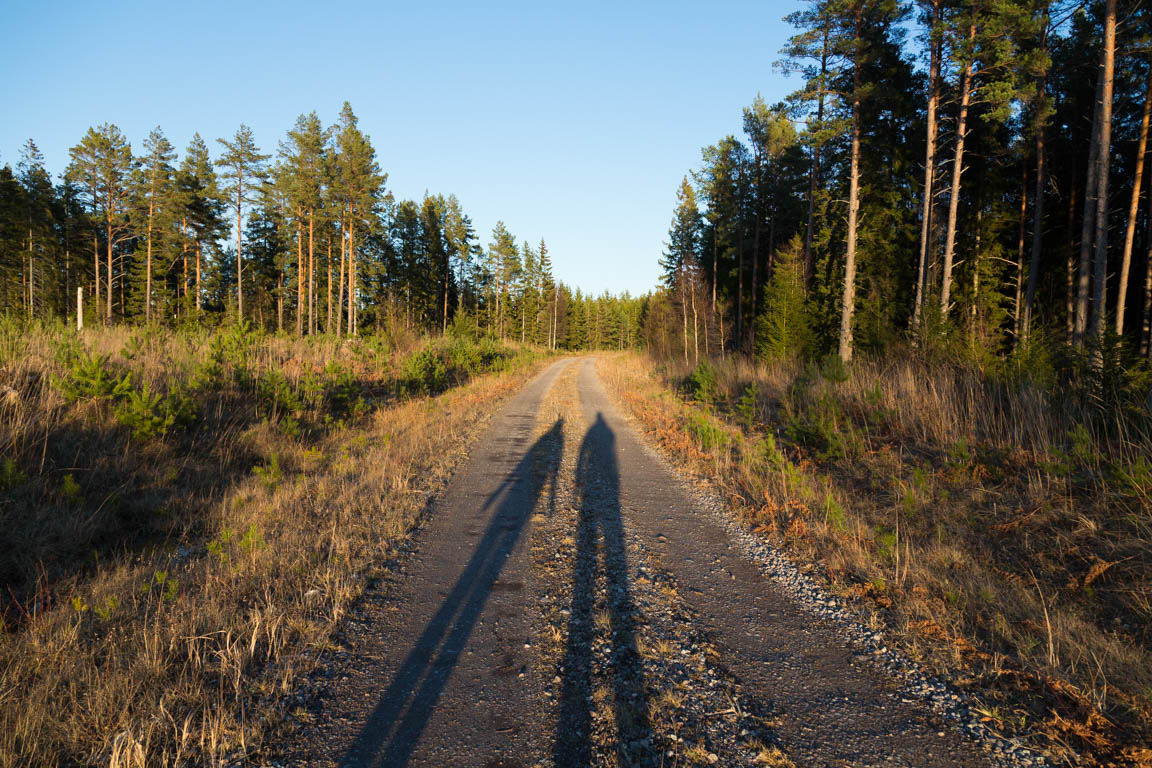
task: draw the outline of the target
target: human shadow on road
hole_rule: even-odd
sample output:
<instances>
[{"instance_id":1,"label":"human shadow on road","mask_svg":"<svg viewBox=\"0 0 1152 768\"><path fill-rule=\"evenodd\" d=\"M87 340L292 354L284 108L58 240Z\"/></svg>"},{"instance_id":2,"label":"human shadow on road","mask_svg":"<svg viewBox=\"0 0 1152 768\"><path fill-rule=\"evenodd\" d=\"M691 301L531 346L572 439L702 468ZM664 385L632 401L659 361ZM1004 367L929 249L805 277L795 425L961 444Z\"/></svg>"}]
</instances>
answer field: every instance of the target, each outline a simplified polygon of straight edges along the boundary
<instances>
[{"instance_id":1,"label":"human shadow on road","mask_svg":"<svg viewBox=\"0 0 1152 768\"><path fill-rule=\"evenodd\" d=\"M346 768L366 766L403 766L407 765L452 672L508 558L546 488L554 496L559 463L563 452L563 419L559 420L529 448L520 462L482 506L484 510L496 504L486 530L450 592L416 642L356 739L339 763Z\"/></svg>"},{"instance_id":2,"label":"human shadow on road","mask_svg":"<svg viewBox=\"0 0 1152 768\"><path fill-rule=\"evenodd\" d=\"M565 654L559 716L553 747L554 764L561 768L583 768L593 764L592 740L594 641L597 630L596 610L608 611L609 659L602 674L611 678L617 754L621 765L646 764L654 749L641 661L636 646L635 615L629 589L627 549L622 525L619 472L615 455L615 435L599 413L596 420L584 438L579 453L576 484L580 497L576 560L573 569L573 594ZM603 600L597 604L597 580L604 576Z\"/></svg>"}]
</instances>

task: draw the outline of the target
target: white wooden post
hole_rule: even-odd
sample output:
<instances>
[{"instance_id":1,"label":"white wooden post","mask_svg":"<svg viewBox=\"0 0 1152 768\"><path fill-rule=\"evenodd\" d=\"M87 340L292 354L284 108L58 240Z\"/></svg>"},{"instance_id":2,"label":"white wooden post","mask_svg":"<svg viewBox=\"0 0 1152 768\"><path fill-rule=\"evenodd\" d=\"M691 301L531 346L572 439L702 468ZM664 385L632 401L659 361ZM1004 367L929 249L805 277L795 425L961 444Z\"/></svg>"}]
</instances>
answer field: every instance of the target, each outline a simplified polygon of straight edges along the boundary
<instances>
[{"instance_id":1,"label":"white wooden post","mask_svg":"<svg viewBox=\"0 0 1152 768\"><path fill-rule=\"evenodd\" d=\"M77 330L79 331L83 329L83 298L84 290L83 286L77 286Z\"/></svg>"}]
</instances>

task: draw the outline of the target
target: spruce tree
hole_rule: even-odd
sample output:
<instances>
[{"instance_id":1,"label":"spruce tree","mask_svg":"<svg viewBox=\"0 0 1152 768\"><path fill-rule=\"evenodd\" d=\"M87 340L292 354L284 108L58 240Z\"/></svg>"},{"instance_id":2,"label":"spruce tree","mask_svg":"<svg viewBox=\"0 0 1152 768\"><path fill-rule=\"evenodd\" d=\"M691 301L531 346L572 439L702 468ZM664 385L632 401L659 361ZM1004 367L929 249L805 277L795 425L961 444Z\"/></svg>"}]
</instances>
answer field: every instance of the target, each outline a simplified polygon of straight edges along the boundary
<instances>
[{"instance_id":1,"label":"spruce tree","mask_svg":"<svg viewBox=\"0 0 1152 768\"><path fill-rule=\"evenodd\" d=\"M773 272L764 290L763 313L757 318L755 351L758 358L765 359L798 358L808 350L811 339L804 293L803 244L798 234L783 248L778 252Z\"/></svg>"}]
</instances>

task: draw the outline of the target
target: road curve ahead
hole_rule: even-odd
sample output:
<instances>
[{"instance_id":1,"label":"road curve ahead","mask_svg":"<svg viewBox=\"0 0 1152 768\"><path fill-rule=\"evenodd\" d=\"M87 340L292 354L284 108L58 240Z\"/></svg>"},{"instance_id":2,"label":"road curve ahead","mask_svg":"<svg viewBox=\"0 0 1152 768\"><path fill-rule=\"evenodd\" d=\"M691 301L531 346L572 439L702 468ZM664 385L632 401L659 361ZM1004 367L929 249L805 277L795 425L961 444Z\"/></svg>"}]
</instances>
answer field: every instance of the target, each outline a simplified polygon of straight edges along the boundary
<instances>
[{"instance_id":1,"label":"road curve ahead","mask_svg":"<svg viewBox=\"0 0 1152 768\"><path fill-rule=\"evenodd\" d=\"M662 714L671 690L692 697L691 687L725 689L733 711L767 713L773 743L796 766L990 766L983 750L919 704L901 699L894 683L854 656L835 631L780 593L662 461L653 455L604 391L592 359L555 362L503 407L432 511L397 581L368 594L348 643L352 655L326 678L316 725L286 750L292 766L439 766L516 767L683 764L683 738L661 731L668 722L681 729L684 717ZM754 765L746 726L707 714L696 756L718 765ZM662 680L690 651L674 651L677 616L691 616L696 632L706 635L728 683L717 686L717 675ZM660 571L674 587L655 588ZM548 636L555 637L555 658L548 657Z\"/></svg>"}]
</instances>

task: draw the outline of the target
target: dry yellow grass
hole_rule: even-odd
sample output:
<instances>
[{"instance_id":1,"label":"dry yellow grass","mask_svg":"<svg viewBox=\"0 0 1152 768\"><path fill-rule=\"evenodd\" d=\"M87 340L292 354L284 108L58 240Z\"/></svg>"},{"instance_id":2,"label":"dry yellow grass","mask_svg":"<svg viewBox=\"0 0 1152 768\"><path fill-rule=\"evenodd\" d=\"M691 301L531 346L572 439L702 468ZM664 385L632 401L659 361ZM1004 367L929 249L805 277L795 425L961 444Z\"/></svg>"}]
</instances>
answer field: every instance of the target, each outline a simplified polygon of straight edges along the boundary
<instances>
[{"instance_id":1,"label":"dry yellow grass","mask_svg":"<svg viewBox=\"0 0 1152 768\"><path fill-rule=\"evenodd\" d=\"M835 590L867 600L875 624L893 630L908 653L986 700L988 719L1009 730L1039 725L1054 752L1071 745L1091 764L1139 764L1148 754L1152 708L1152 517L1150 448L1119 423L1109 437L1082 414L1059 410L1038 391L993 384L972 371L934 369L911 360L860 360L841 382L788 363L762 365L735 358L717 366L711 390L695 398L684 384L688 368L659 366L638 354L601 358L601 374L660 445L691 472L708 480L753 527L791 550L801 562L817 563Z\"/></svg>"},{"instance_id":2,"label":"dry yellow grass","mask_svg":"<svg viewBox=\"0 0 1152 768\"><path fill-rule=\"evenodd\" d=\"M387 564L488 415L536 366L530 355L506 372L484 377L435 397L396 398L387 387L405 356L362 341L252 339L245 372L226 366L218 389L201 392L202 422L191 430L148 439L135 439L102 401L66 404L52 380L68 375L60 345L71 342L110 355L141 384L166 392L201 367L212 341L207 335L146 334L133 341L128 331L113 330L88 333L80 340L54 332L0 333L0 382L16 393L0 411L0 453L7 461L0 512L3 529L4 632L0 634L0 766L98 764L119 766L217 764L258 752L286 721L285 697L326 648L332 629L376 572ZM332 361L339 362L365 401L342 411L305 403L292 413L279 413L257 394L277 371L298 387ZM235 376L256 377L239 386Z\"/></svg>"}]
</instances>

